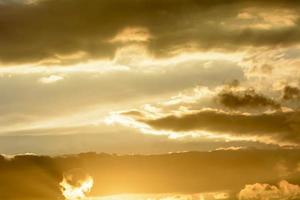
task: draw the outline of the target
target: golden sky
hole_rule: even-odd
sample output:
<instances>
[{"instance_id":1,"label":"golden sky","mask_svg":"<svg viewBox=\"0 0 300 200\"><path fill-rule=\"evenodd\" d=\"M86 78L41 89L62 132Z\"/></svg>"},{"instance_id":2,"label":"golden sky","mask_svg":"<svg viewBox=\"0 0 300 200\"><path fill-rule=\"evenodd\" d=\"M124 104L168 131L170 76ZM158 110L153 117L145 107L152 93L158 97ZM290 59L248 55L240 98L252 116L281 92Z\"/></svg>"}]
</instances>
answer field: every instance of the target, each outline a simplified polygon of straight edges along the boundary
<instances>
[{"instance_id":1,"label":"golden sky","mask_svg":"<svg viewBox=\"0 0 300 200\"><path fill-rule=\"evenodd\" d=\"M60 187L56 180L65 176L55 174L66 170L56 169L57 156L90 152L124 155L168 155L176 152L188 160L188 155L182 152L198 151L203 152L222 152L220 158L230 163L237 152L244 155L249 163L253 158L246 151L251 151L254 155L266 156L265 151L274 156L283 150L288 158L277 158L267 165L272 169L282 162L282 167L288 171L289 176L275 178L268 175L268 170L261 166L258 160L248 168L242 164L240 173L254 170L251 176L260 173L264 176L256 180L240 175L241 179L234 179L232 185L226 183L233 175L229 174L221 178L219 186L210 187L212 176L202 177L192 163L167 176L176 182L182 179L181 174L183 169L197 172L200 182L186 182L188 186L166 183L169 187L151 190L157 178L142 186L140 190L132 186L124 189L122 184L103 192L94 177L95 192L77 187L77 195L86 190L94 194L153 193L148 197L135 196L131 197L118 196L119 199L176 199L173 194L178 192L180 200L204 200L233 198L241 200L256 199L261 200L292 199L283 188L292 188L294 199L300 198L299 185L299 165L294 157L300 145L300 2L293 0L86 0L0 0L0 153L6 166L15 159L15 155L24 155L24 163L28 159L43 159L39 155L49 155L47 163L55 166L50 177L47 170L45 178L54 178L53 187ZM136 176L144 180L150 178L140 172ZM196 154L196 159L204 159L204 163L211 162ZM0 171L0 200L1 196L1 177L6 180ZM222 169L215 168L216 174L223 173ZM124 180L131 173L124 170ZM146 156L144 161L154 164ZM154 169L151 173L161 178ZM272 188L272 192L264 193L268 188ZM251 194L252 189L261 193ZM166 162L164 157L158 162ZM41 179L41 174L33 176ZM293 162L293 167L286 163ZM89 160L92 166L97 165ZM9 193L5 198L9 200Z\"/></svg>"}]
</instances>

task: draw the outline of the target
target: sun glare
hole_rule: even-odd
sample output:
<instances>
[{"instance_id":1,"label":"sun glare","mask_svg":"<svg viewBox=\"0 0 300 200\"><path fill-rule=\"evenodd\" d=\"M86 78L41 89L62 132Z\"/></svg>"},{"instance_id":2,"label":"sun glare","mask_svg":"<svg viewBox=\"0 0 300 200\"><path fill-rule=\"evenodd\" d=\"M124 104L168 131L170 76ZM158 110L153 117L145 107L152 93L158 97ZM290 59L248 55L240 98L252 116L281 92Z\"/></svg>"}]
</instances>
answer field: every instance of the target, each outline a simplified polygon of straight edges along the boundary
<instances>
[{"instance_id":1,"label":"sun glare","mask_svg":"<svg viewBox=\"0 0 300 200\"><path fill-rule=\"evenodd\" d=\"M85 199L87 194L90 192L93 186L94 182L92 177L91 176L87 176L83 179L78 180L74 180L74 176L72 175L68 175L66 176L65 176L60 184L62 193L66 200L78 200Z\"/></svg>"}]
</instances>

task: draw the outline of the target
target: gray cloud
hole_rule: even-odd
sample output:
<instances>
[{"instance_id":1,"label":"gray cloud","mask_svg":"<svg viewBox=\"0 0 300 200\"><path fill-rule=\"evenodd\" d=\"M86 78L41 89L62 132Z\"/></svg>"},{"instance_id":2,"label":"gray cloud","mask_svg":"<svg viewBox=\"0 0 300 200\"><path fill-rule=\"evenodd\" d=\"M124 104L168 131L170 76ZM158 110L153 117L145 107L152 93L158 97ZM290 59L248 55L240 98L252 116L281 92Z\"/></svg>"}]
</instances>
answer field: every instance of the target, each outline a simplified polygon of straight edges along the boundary
<instances>
[{"instance_id":1,"label":"gray cloud","mask_svg":"<svg viewBox=\"0 0 300 200\"><path fill-rule=\"evenodd\" d=\"M299 150L281 150L246 150L202 152L193 152L158 155L114 155L89 153L74 155L55 157L27 155L20 155L10 159L0 155L1 176L0 183L0 198L8 200L16 200L20 199L25 200L44 199L48 200L57 199L63 199L60 191L59 184L63 177L64 173L74 169L80 169L91 176L94 180L94 187L89 195L96 196L126 193L193 193L217 191L229 191L232 196L231 199L235 199L236 194L243 189L246 184L250 184L258 182L270 184L281 180L278 176L276 166L280 160L284 160L289 163L288 168L292 170L297 167L300 155ZM285 179L299 185L300 178L299 173L295 173Z\"/></svg>"},{"instance_id":2,"label":"gray cloud","mask_svg":"<svg viewBox=\"0 0 300 200\"><path fill-rule=\"evenodd\" d=\"M285 86L283 90L283 100L289 100L296 99L300 99L300 89L298 87L286 86Z\"/></svg>"},{"instance_id":3,"label":"gray cloud","mask_svg":"<svg viewBox=\"0 0 300 200\"><path fill-rule=\"evenodd\" d=\"M300 120L300 115L299 111L289 112L279 112L247 115L234 113L230 113L215 111L200 111L200 112L189 114L184 114L180 116L170 115L165 117L154 119L145 119L139 120L157 129L179 131L194 131L201 130L213 132L217 134L230 134L231 136L242 137L254 137L259 140L266 143L275 142L279 144L289 143L300 145L300 138L299 134L300 128L299 124Z\"/></svg>"},{"instance_id":4,"label":"gray cloud","mask_svg":"<svg viewBox=\"0 0 300 200\"><path fill-rule=\"evenodd\" d=\"M295 44L299 42L299 25L298 21L294 26L284 28L268 29L256 29L252 28L232 29L222 23L236 18L240 11L250 7L274 9L289 9L299 11L299 2L278 0L270 1L249 1L231 0L225 3L218 0L212 1L176 0L154 1L144 0L140 1L92 0L87 3L83 0L44 0L31 4L18 1L3 1L0 5L0 41L1 45L0 52L0 61L5 62L17 63L26 62L32 62L50 58L59 60L57 54L69 54L82 51L87 53L86 58L112 57L117 48L122 47L122 43L113 43L109 42L118 32L127 27L146 27L152 36L147 44L151 52L157 55L167 55L177 48L185 47L191 44L195 48L238 48L244 46L271 46Z\"/></svg>"},{"instance_id":5,"label":"gray cloud","mask_svg":"<svg viewBox=\"0 0 300 200\"><path fill-rule=\"evenodd\" d=\"M218 94L218 98L217 98L220 103L225 106L232 109L236 109L245 107L252 108L258 108L269 107L277 110L281 108L281 105L273 99L258 93L253 89L248 89L244 91L239 91L225 90Z\"/></svg>"}]
</instances>

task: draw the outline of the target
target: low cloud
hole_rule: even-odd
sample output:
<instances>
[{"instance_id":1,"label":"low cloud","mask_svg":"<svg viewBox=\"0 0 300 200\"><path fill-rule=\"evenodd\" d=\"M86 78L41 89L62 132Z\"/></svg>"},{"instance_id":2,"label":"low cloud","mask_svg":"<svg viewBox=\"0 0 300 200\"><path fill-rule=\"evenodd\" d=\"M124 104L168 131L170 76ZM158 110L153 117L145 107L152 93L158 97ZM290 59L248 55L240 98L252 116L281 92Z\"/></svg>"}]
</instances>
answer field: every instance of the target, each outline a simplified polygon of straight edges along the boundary
<instances>
[{"instance_id":1,"label":"low cloud","mask_svg":"<svg viewBox=\"0 0 300 200\"><path fill-rule=\"evenodd\" d=\"M244 189L242 189L238 195L239 200L293 200L300 199L300 186L298 185L292 184L285 180L283 180L279 182L277 186L276 185L264 184L258 183L250 185L246 185Z\"/></svg>"},{"instance_id":2,"label":"low cloud","mask_svg":"<svg viewBox=\"0 0 300 200\"><path fill-rule=\"evenodd\" d=\"M292 99L300 100L300 89L297 87L289 86L285 86L283 90L283 100L294 100Z\"/></svg>"},{"instance_id":3,"label":"low cloud","mask_svg":"<svg viewBox=\"0 0 300 200\"><path fill-rule=\"evenodd\" d=\"M253 89L247 89L242 91L226 90L222 91L218 96L218 101L223 105L231 109L237 109L245 107L252 108L261 108L268 107L277 110L281 108L281 105L273 99L258 93Z\"/></svg>"},{"instance_id":4,"label":"low cloud","mask_svg":"<svg viewBox=\"0 0 300 200\"><path fill-rule=\"evenodd\" d=\"M4 157L0 155L0 165L1 169L0 182L0 198L7 200L30 200L41 199L50 200L57 199L62 200L64 197L60 187L63 180L72 188L78 189L92 177L94 184L89 196L94 197L107 195L131 193L167 193L169 194L174 193L194 194L201 193L227 191L225 197L229 195L229 199L234 199L239 192L257 186L244 186L250 183L268 183L282 181L278 175L277 167L279 160L284 160L287 164L287 168L292 171L298 167L298 162L300 158L300 154L299 150L253 150L249 150L198 152L177 153L158 155L118 155L87 153L75 155L69 155L54 157L30 155L18 155L8 160ZM300 176L299 172L294 172L284 179L290 182L293 180L293 184L300 184ZM285 188L289 194L300 194L293 192L298 188L284 182L277 188ZM225 196L220 193L217 197L222 198Z\"/></svg>"},{"instance_id":5,"label":"low cloud","mask_svg":"<svg viewBox=\"0 0 300 200\"><path fill-rule=\"evenodd\" d=\"M232 137L238 137L241 139L252 139L267 143L287 144L298 145L300 144L300 139L299 135L300 127L300 112L298 111L254 114L229 113L216 110L205 110L191 113L183 113L180 115L170 115L154 119L138 119L139 121L149 125L157 130L168 130L177 132L186 131L207 131L219 135L228 135Z\"/></svg>"}]
</instances>

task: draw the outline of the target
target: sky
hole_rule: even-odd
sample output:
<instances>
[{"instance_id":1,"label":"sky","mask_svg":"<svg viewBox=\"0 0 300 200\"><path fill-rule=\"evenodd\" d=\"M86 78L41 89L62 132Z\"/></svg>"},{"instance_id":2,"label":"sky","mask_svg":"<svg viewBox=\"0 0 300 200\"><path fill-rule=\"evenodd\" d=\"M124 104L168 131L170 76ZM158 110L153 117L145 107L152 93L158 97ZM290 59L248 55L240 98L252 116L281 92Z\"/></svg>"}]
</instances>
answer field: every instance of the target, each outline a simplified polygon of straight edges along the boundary
<instances>
[{"instance_id":1,"label":"sky","mask_svg":"<svg viewBox=\"0 0 300 200\"><path fill-rule=\"evenodd\" d=\"M51 193L49 200L61 199L78 200L71 197L74 193L84 198L89 191L96 200L107 200L102 195L122 195L112 197L124 200L199 200L228 199L249 200L300 199L300 165L297 155L300 144L300 1L293 0L88 0L0 0L0 155L0 167L4 169L0 177L0 196L6 199L35 200ZM102 169L94 169L98 164L112 167L123 158L125 169L115 169L109 173L124 174L108 180L111 185L116 181L122 183L104 192L98 182ZM80 160L85 175L75 184L68 179L76 175L63 175L73 168L72 159ZM169 166L163 166L160 172L157 168L169 159L174 160L185 166L174 169L173 173L161 175ZM47 185L41 187L40 193L28 192L26 199L26 191L32 190L21 188L33 176L32 184L37 185L41 182ZM149 169L139 170L133 180L128 176L140 158L149 165ZM210 163L211 171L201 177L201 171L194 162ZM32 176L24 175L24 183L14 184L14 175L32 170ZM161 181L169 186L160 190L155 188L155 181ZM114 162L105 164L101 152L109 155ZM205 181L205 185L191 181L194 171L200 182ZM221 183L213 185L214 174L219 174ZM146 184L147 173L155 178ZM92 158L79 153L94 152ZM12 183L1 189L1 181ZM231 169L240 170L238 179ZM184 170L190 170L188 177L184 179ZM188 160L180 162L176 160L177 156ZM215 153L219 155L218 159L209 157ZM191 159L189 152L198 152ZM15 167L20 162L23 169ZM132 193L139 196L123 196ZM125 188L124 180L130 181ZM137 187L137 182L142 182L141 187ZM245 156L239 165L241 155ZM93 167L86 169L87 163ZM181 185L181 181L189 186Z\"/></svg>"}]
</instances>

